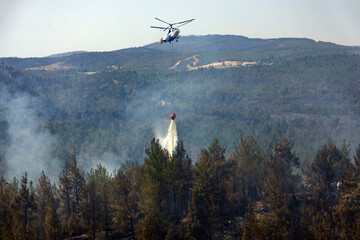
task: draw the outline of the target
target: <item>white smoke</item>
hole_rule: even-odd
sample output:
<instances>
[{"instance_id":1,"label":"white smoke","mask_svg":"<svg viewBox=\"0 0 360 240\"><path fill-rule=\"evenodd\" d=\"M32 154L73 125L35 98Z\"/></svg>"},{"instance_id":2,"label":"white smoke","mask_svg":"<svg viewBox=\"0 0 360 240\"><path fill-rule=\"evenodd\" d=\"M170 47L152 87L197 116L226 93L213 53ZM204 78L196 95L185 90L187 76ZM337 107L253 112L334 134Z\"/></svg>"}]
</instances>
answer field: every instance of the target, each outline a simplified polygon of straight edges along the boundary
<instances>
[{"instance_id":1,"label":"white smoke","mask_svg":"<svg viewBox=\"0 0 360 240\"><path fill-rule=\"evenodd\" d=\"M45 174L55 177L59 168L58 162L53 155L54 150L56 147L56 138L47 130L41 127L41 120L38 116L39 114L43 114L40 109L41 104L40 100L27 94L19 94L11 98L8 98L9 101L5 107L5 113L4 115L9 125L7 132L9 139L8 145L5 152L6 166L6 176L4 177L10 178L15 176L19 178L24 175L25 171L28 172L29 179L36 179L41 175L41 171L45 170Z\"/></svg>"},{"instance_id":2,"label":"white smoke","mask_svg":"<svg viewBox=\"0 0 360 240\"><path fill-rule=\"evenodd\" d=\"M77 157L77 159L79 163L85 171L89 171L92 169L96 169L99 164L106 168L107 169L109 173L111 173L115 171L120 168L121 164L126 163L127 159L127 155L126 152L122 153L116 153L110 152L108 151L101 154L97 154L89 148L88 147L89 152L84 151L80 153Z\"/></svg>"},{"instance_id":3,"label":"white smoke","mask_svg":"<svg viewBox=\"0 0 360 240\"><path fill-rule=\"evenodd\" d=\"M159 141L162 147L164 148L172 155L177 145L178 139L176 127L175 121L173 120L172 119L166 135L165 138L159 138Z\"/></svg>"}]
</instances>

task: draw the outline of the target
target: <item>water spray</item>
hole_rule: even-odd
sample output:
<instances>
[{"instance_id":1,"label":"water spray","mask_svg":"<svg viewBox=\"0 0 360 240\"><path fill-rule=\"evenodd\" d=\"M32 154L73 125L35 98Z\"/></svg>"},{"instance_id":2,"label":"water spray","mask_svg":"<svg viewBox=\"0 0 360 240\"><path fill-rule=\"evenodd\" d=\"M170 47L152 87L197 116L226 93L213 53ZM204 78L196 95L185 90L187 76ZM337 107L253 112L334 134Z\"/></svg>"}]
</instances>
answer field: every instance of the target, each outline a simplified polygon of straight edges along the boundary
<instances>
[{"instance_id":1,"label":"water spray","mask_svg":"<svg viewBox=\"0 0 360 240\"><path fill-rule=\"evenodd\" d=\"M164 148L169 152L171 156L172 156L177 144L178 139L175 121L174 120L176 117L175 113L172 113L170 116L171 120L172 119L166 136L164 139L160 139L160 143L162 146Z\"/></svg>"}]
</instances>

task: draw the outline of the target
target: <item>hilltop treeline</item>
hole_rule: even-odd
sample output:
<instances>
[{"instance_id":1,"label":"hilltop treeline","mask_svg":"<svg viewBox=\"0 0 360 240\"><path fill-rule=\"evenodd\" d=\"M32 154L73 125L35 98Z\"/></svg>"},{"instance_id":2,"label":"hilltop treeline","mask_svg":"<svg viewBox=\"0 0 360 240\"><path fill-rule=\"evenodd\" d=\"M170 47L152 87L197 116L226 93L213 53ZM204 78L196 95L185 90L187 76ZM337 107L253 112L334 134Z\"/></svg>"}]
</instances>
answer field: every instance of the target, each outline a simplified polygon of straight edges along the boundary
<instances>
[{"instance_id":1,"label":"hilltop treeline","mask_svg":"<svg viewBox=\"0 0 360 240\"><path fill-rule=\"evenodd\" d=\"M349 147L345 142L339 147L329 139L311 161L307 157L300 166L298 157L293 150L293 144L286 140L274 143L269 151L263 151L253 137L245 139L241 138L229 157L225 157L226 148L216 139L209 147L201 150L195 163L188 155L181 140L172 156L153 139L145 151L144 164L128 162L112 173L100 165L88 172L83 171L74 155L69 156L55 183L51 183L44 171L37 182L30 182L26 173L19 179L8 181L1 177L0 184L0 239L7 239L99 239L295 239L359 239L360 211L358 206L360 177L360 144L356 149L356 154L354 158L349 157Z\"/></svg>"}]
</instances>

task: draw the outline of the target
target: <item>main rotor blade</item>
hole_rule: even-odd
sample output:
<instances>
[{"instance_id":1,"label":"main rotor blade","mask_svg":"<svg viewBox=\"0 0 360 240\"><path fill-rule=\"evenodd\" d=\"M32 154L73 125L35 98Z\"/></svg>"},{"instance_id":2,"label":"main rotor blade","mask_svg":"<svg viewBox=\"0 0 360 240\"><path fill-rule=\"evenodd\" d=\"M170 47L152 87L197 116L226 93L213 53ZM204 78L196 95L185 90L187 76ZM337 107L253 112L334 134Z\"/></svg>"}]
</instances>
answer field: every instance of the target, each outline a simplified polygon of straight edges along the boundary
<instances>
[{"instance_id":1,"label":"main rotor blade","mask_svg":"<svg viewBox=\"0 0 360 240\"><path fill-rule=\"evenodd\" d=\"M156 20L160 21L169 25L173 25L160 19L155 17Z\"/></svg>"},{"instance_id":2,"label":"main rotor blade","mask_svg":"<svg viewBox=\"0 0 360 240\"><path fill-rule=\"evenodd\" d=\"M189 22L186 22L176 27L180 27L187 24L191 22L192 21L187 21Z\"/></svg>"},{"instance_id":3,"label":"main rotor blade","mask_svg":"<svg viewBox=\"0 0 360 240\"><path fill-rule=\"evenodd\" d=\"M168 28L169 27L160 27L154 26L150 26L151 28L164 29L164 30Z\"/></svg>"},{"instance_id":4,"label":"main rotor blade","mask_svg":"<svg viewBox=\"0 0 360 240\"><path fill-rule=\"evenodd\" d=\"M186 25L184 24L189 23L194 20L196 19L191 19L184 21L171 24L174 25L181 24Z\"/></svg>"}]
</instances>

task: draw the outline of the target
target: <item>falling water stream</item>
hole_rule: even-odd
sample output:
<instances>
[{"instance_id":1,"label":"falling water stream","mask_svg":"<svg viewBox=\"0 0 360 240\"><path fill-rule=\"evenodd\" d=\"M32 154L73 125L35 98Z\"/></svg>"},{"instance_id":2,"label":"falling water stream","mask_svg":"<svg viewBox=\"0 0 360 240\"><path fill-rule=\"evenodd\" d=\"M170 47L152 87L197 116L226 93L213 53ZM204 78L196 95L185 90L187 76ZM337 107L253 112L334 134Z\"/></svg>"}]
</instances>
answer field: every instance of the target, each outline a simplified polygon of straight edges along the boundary
<instances>
[{"instance_id":1,"label":"falling water stream","mask_svg":"<svg viewBox=\"0 0 360 240\"><path fill-rule=\"evenodd\" d=\"M160 138L160 143L162 146L164 148L172 155L176 147L178 139L176 127L175 121L173 120L171 120L170 126L169 126L167 134L165 138L161 139Z\"/></svg>"}]
</instances>

